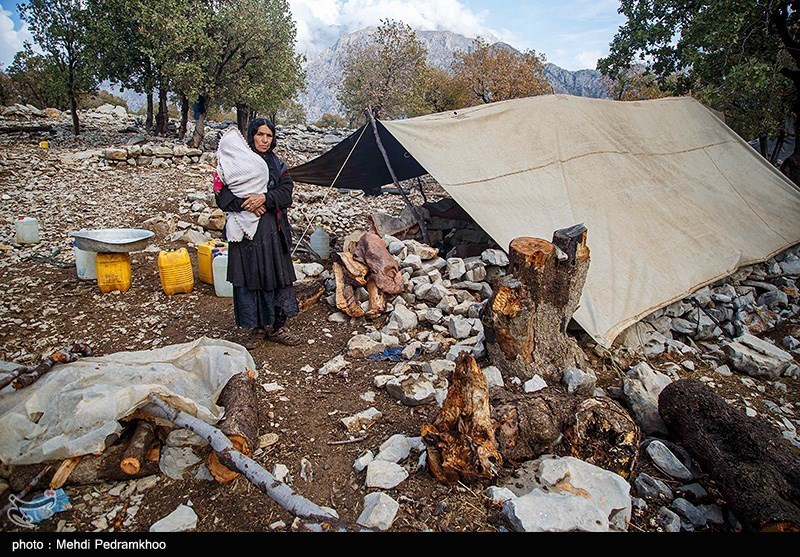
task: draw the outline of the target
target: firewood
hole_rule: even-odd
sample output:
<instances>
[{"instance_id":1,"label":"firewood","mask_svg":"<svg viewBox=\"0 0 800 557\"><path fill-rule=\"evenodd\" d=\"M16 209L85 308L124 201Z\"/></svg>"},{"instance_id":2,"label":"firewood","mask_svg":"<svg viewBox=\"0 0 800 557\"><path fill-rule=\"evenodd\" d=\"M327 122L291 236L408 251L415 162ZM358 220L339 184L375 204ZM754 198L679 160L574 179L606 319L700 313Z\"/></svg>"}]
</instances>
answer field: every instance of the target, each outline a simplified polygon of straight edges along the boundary
<instances>
[{"instance_id":1,"label":"firewood","mask_svg":"<svg viewBox=\"0 0 800 557\"><path fill-rule=\"evenodd\" d=\"M121 470L119 464L126 448L122 443L108 448L99 456L85 454L67 479L64 485L90 485L110 481L123 481L160 473L158 462L144 461L139 472L133 475L126 474ZM9 483L12 489L19 490L41 469L41 464L14 466ZM50 473L43 478L48 482L52 479L54 474Z\"/></svg>"},{"instance_id":2,"label":"firewood","mask_svg":"<svg viewBox=\"0 0 800 557\"><path fill-rule=\"evenodd\" d=\"M257 405L254 379L247 373L238 373L231 378L222 390L217 403L225 408L225 415L218 428L226 435L236 450L247 456L251 455L258 446L258 420ZM224 455L218 456L216 452L211 452L206 459L206 463L211 473L219 483L228 483L239 477L239 472L234 463Z\"/></svg>"},{"instance_id":3,"label":"firewood","mask_svg":"<svg viewBox=\"0 0 800 557\"><path fill-rule=\"evenodd\" d=\"M333 263L333 268L336 284L336 303L337 307L349 316L355 318L362 317L365 313L355 299L355 293L352 286L345 280L343 267L337 263Z\"/></svg>"},{"instance_id":4,"label":"firewood","mask_svg":"<svg viewBox=\"0 0 800 557\"><path fill-rule=\"evenodd\" d=\"M207 439L216 453L222 455L220 458L230 462L260 490L271 498L284 509L296 516L317 521L329 527L344 524L326 510L298 494L289 486L276 478L255 461L236 450L226 435L220 430L186 413L171 407L151 394L150 399L153 403L147 410L170 420L180 427L187 429L201 437Z\"/></svg>"},{"instance_id":5,"label":"firewood","mask_svg":"<svg viewBox=\"0 0 800 557\"><path fill-rule=\"evenodd\" d=\"M488 350L493 362L505 374L527 380L538 374L550 384L559 384L564 369L571 366L580 367L587 361L576 340L567 334L567 326L578 305L589 265L589 250L586 246L586 228L580 225L555 232L552 243L536 238L517 238L510 243L511 273L500 280L484 318ZM565 260L559 259L560 251L567 256Z\"/></svg>"},{"instance_id":6,"label":"firewood","mask_svg":"<svg viewBox=\"0 0 800 557\"><path fill-rule=\"evenodd\" d=\"M54 474L52 479L50 480L49 487L52 491L58 489L64 485L71 474L80 462L82 457L78 456L69 458L63 461Z\"/></svg>"},{"instance_id":7,"label":"firewood","mask_svg":"<svg viewBox=\"0 0 800 557\"><path fill-rule=\"evenodd\" d=\"M371 277L367 284L367 289L369 293L369 308L366 314L367 317L371 318L375 318L383 314L386 310L386 300L384 295L378 287L374 280Z\"/></svg>"},{"instance_id":8,"label":"firewood","mask_svg":"<svg viewBox=\"0 0 800 557\"><path fill-rule=\"evenodd\" d=\"M153 424L146 421L141 420L137 422L133 435L131 438L120 462L120 467L122 471L129 475L137 474L141 469L142 463L146 458L146 453L155 438L155 428Z\"/></svg>"},{"instance_id":9,"label":"firewood","mask_svg":"<svg viewBox=\"0 0 800 557\"><path fill-rule=\"evenodd\" d=\"M365 265L354 258L353 254L346 252L337 252L334 257L336 262L343 266L344 278L356 286L363 287L367 285L367 276L369 272L369 268Z\"/></svg>"},{"instance_id":10,"label":"firewood","mask_svg":"<svg viewBox=\"0 0 800 557\"><path fill-rule=\"evenodd\" d=\"M79 341L63 349L54 352L39 364L35 366L21 366L0 380L0 390L12 382L14 389L19 389L27 386L33 383L46 373L50 371L56 364L72 362L84 356L92 356L92 350L88 344Z\"/></svg>"},{"instance_id":11,"label":"firewood","mask_svg":"<svg viewBox=\"0 0 800 557\"><path fill-rule=\"evenodd\" d=\"M10 125L0 126L0 134L19 133L48 132L52 130L52 125L32 125L20 124L18 125Z\"/></svg>"},{"instance_id":12,"label":"firewood","mask_svg":"<svg viewBox=\"0 0 800 557\"><path fill-rule=\"evenodd\" d=\"M431 472L438 481L445 483L453 483L459 480L490 479L496 477L503 463L503 459L497 447L490 411L488 385L486 378L472 356L463 352L457 359L447 397L437 418L432 425L424 425L420 431L426 445L428 465Z\"/></svg>"},{"instance_id":13,"label":"firewood","mask_svg":"<svg viewBox=\"0 0 800 557\"><path fill-rule=\"evenodd\" d=\"M300 313L304 312L317 303L321 298L325 292L324 284L317 282L311 286L298 290L297 294L298 308Z\"/></svg>"},{"instance_id":14,"label":"firewood","mask_svg":"<svg viewBox=\"0 0 800 557\"><path fill-rule=\"evenodd\" d=\"M366 265L369 269L378 287L387 294L394 295L401 294L404 290L404 280L397 263L388 251L385 243L378 235L368 232L363 235L357 244L354 254L355 258Z\"/></svg>"},{"instance_id":15,"label":"firewood","mask_svg":"<svg viewBox=\"0 0 800 557\"><path fill-rule=\"evenodd\" d=\"M800 455L786 443L778 432L760 418L747 416L730 405L710 388L698 380L685 379L670 383L659 395L659 412L669 431L713 480L743 528L750 531L778 530L800 531Z\"/></svg>"}]
</instances>

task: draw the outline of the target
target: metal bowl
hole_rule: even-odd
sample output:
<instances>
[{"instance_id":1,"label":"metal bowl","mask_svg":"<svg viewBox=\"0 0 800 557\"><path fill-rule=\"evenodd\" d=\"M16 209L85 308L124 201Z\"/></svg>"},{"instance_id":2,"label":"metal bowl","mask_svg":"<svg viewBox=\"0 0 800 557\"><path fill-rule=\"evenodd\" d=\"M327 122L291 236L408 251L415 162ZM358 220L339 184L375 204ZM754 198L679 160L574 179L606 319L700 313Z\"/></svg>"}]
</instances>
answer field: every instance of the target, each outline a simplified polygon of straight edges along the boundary
<instances>
[{"instance_id":1,"label":"metal bowl","mask_svg":"<svg viewBox=\"0 0 800 557\"><path fill-rule=\"evenodd\" d=\"M146 248L150 240L155 235L152 231L140 229L96 229L92 230L84 230L69 233L75 240L76 245L80 250L103 253L124 253L142 250Z\"/></svg>"}]
</instances>

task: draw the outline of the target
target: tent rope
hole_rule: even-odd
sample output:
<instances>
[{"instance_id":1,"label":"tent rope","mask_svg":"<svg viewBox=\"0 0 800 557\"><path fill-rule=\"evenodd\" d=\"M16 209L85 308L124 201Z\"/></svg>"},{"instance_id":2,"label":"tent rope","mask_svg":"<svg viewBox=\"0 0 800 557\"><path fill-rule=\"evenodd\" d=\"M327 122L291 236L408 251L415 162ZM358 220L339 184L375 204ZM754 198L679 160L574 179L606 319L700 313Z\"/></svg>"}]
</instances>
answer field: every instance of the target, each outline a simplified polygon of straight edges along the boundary
<instances>
[{"instance_id":1,"label":"tent rope","mask_svg":"<svg viewBox=\"0 0 800 557\"><path fill-rule=\"evenodd\" d=\"M364 134L367 127L366 125L362 127L362 131L342 165L336 176L327 190L322 200L321 205L325 205L324 204L339 178ZM307 212L303 210L303 214L308 222L305 229L302 234L300 240L295 245L290 256L293 258L297 250L304 240L310 228L319 214L319 210L311 217L309 217Z\"/></svg>"}]
</instances>

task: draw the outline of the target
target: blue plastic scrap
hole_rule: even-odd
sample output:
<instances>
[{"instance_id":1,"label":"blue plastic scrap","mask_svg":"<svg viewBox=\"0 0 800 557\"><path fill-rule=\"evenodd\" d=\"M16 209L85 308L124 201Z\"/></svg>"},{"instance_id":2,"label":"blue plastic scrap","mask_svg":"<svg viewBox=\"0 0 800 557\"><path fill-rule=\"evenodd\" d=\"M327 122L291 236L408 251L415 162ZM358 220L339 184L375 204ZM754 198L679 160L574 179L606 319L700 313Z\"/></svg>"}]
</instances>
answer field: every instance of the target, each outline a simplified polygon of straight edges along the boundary
<instances>
[{"instance_id":1,"label":"blue plastic scrap","mask_svg":"<svg viewBox=\"0 0 800 557\"><path fill-rule=\"evenodd\" d=\"M377 354L369 355L369 359L377 361L392 361L396 362L406 360L412 358L406 358L402 353L405 348L403 347L397 347L393 348L389 348ZM421 348L418 348L415 352L413 357L417 356L422 352Z\"/></svg>"},{"instance_id":2,"label":"blue plastic scrap","mask_svg":"<svg viewBox=\"0 0 800 557\"><path fill-rule=\"evenodd\" d=\"M8 511L10 519L19 525L30 527L30 525L36 524L50 518L59 512L69 509L71 506L69 499L64 489L60 488L56 490L47 490L42 494L28 501L17 499L13 494L10 499L12 502L12 508Z\"/></svg>"}]
</instances>

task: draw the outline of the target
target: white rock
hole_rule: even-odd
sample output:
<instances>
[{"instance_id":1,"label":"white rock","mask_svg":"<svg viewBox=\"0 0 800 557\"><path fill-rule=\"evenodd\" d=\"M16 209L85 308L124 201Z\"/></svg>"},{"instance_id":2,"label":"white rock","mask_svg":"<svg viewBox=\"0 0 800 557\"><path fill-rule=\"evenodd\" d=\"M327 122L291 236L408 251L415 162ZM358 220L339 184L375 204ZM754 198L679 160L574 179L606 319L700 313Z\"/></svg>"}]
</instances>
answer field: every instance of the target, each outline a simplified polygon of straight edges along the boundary
<instances>
[{"instance_id":1,"label":"white rock","mask_svg":"<svg viewBox=\"0 0 800 557\"><path fill-rule=\"evenodd\" d=\"M384 344L375 341L365 335L356 335L349 340L348 345L348 356L352 358L367 358L372 355L379 354L388 348Z\"/></svg>"},{"instance_id":2,"label":"white rock","mask_svg":"<svg viewBox=\"0 0 800 557\"><path fill-rule=\"evenodd\" d=\"M197 515L191 507L184 505L180 505L171 513L158 521L152 525L149 530L151 532L179 532L193 530L196 528L198 519Z\"/></svg>"},{"instance_id":3,"label":"white rock","mask_svg":"<svg viewBox=\"0 0 800 557\"><path fill-rule=\"evenodd\" d=\"M272 475L279 481L286 483L288 483L289 473L289 469L285 465L280 463L276 463L273 468Z\"/></svg>"},{"instance_id":4,"label":"white rock","mask_svg":"<svg viewBox=\"0 0 800 557\"><path fill-rule=\"evenodd\" d=\"M441 376L446 375L455 370L455 362L448 360L440 360L434 360L424 363L421 368L423 372Z\"/></svg>"},{"instance_id":5,"label":"white rock","mask_svg":"<svg viewBox=\"0 0 800 557\"><path fill-rule=\"evenodd\" d=\"M415 329L418 325L418 319L415 313L404 306L398 305L394 310L389 319L389 324L394 323L400 331L409 331Z\"/></svg>"},{"instance_id":6,"label":"white rock","mask_svg":"<svg viewBox=\"0 0 800 557\"><path fill-rule=\"evenodd\" d=\"M447 266L448 278L451 280L457 280L461 279L467 271L464 263L463 259L457 258L451 258L447 260Z\"/></svg>"},{"instance_id":7,"label":"white rock","mask_svg":"<svg viewBox=\"0 0 800 557\"><path fill-rule=\"evenodd\" d=\"M353 466L354 470L359 473L365 469L374 459L374 455L370 449L367 452L356 460Z\"/></svg>"},{"instance_id":8,"label":"white rock","mask_svg":"<svg viewBox=\"0 0 800 557\"><path fill-rule=\"evenodd\" d=\"M745 334L723 347L725 354L733 368L755 377L774 379L778 378L792 362L792 356L788 353L769 342L749 334Z\"/></svg>"},{"instance_id":9,"label":"white rock","mask_svg":"<svg viewBox=\"0 0 800 557\"><path fill-rule=\"evenodd\" d=\"M409 406L417 406L427 404L435 399L435 387L430 379L420 374L413 373L394 378L385 384L387 393L403 404Z\"/></svg>"},{"instance_id":10,"label":"white rock","mask_svg":"<svg viewBox=\"0 0 800 557\"><path fill-rule=\"evenodd\" d=\"M329 361L321 367L317 372L321 375L327 375L333 373L337 374L350 367L351 363L347 361L343 355L339 355Z\"/></svg>"},{"instance_id":11,"label":"white rock","mask_svg":"<svg viewBox=\"0 0 800 557\"><path fill-rule=\"evenodd\" d=\"M403 482L408 476L408 472L402 467L394 463L383 461L374 460L367 465L366 488L391 489Z\"/></svg>"},{"instance_id":12,"label":"white rock","mask_svg":"<svg viewBox=\"0 0 800 557\"><path fill-rule=\"evenodd\" d=\"M511 491L504 487L490 486L484 490L484 494L491 499L494 503L498 504L502 504L509 500L513 499L517 496Z\"/></svg>"},{"instance_id":13,"label":"white rock","mask_svg":"<svg viewBox=\"0 0 800 557\"><path fill-rule=\"evenodd\" d=\"M543 389L547 387L547 383L545 381L542 377L538 375L534 375L530 380L526 381L523 385L524 392L529 393L536 392Z\"/></svg>"},{"instance_id":14,"label":"white rock","mask_svg":"<svg viewBox=\"0 0 800 557\"><path fill-rule=\"evenodd\" d=\"M375 456L375 460L382 460L397 463L405 459L410 455L411 447L408 437L402 434L394 434L379 447L379 453Z\"/></svg>"},{"instance_id":15,"label":"white rock","mask_svg":"<svg viewBox=\"0 0 800 557\"><path fill-rule=\"evenodd\" d=\"M609 524L607 519L599 508L588 500L580 496L565 492L559 492L549 493L539 489L524 496L508 500L503 506L502 511L511 525L512 529L518 532L570 532L575 531L598 532L605 532L609 530Z\"/></svg>"},{"instance_id":16,"label":"white rock","mask_svg":"<svg viewBox=\"0 0 800 557\"><path fill-rule=\"evenodd\" d=\"M371 408L351 416L343 418L339 421L346 427L348 431L353 433L363 429L367 429L382 417L382 413L372 406Z\"/></svg>"},{"instance_id":17,"label":"white rock","mask_svg":"<svg viewBox=\"0 0 800 557\"><path fill-rule=\"evenodd\" d=\"M397 513L399 509L399 504L389 496L384 493L378 492L365 495L364 502L364 507L356 522L360 525L369 528L385 531L390 529Z\"/></svg>"},{"instance_id":18,"label":"white rock","mask_svg":"<svg viewBox=\"0 0 800 557\"><path fill-rule=\"evenodd\" d=\"M508 265L509 261L508 257L505 252L501 250L493 249L489 249L484 251L481 255L482 260L489 265L493 265L503 267Z\"/></svg>"},{"instance_id":19,"label":"white rock","mask_svg":"<svg viewBox=\"0 0 800 557\"><path fill-rule=\"evenodd\" d=\"M656 432L667 433L667 429L658 413L658 397L663 388L671 382L669 377L653 369L647 363L643 362L629 369L623 382L623 392L627 403L638 425L648 434Z\"/></svg>"},{"instance_id":20,"label":"white rock","mask_svg":"<svg viewBox=\"0 0 800 557\"><path fill-rule=\"evenodd\" d=\"M502 374L498 368L494 366L490 366L483 369L482 371L487 380L488 386L489 388L496 387L503 387L504 385Z\"/></svg>"}]
</instances>

